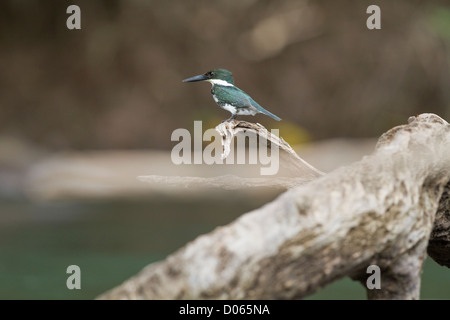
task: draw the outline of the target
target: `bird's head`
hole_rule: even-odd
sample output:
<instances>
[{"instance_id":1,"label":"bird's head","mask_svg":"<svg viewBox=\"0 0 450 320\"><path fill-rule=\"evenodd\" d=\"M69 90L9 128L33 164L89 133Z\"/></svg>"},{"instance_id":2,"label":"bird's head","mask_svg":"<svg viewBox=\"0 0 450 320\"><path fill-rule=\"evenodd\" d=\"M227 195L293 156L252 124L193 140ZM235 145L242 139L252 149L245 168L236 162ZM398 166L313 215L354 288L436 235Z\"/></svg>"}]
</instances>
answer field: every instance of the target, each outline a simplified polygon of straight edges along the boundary
<instances>
[{"instance_id":1,"label":"bird's head","mask_svg":"<svg viewBox=\"0 0 450 320\"><path fill-rule=\"evenodd\" d=\"M234 80L231 72L225 69L216 69L209 71L204 74L191 77L183 80L183 82L207 81L213 84L220 84L224 85L228 84L229 85L234 85Z\"/></svg>"}]
</instances>

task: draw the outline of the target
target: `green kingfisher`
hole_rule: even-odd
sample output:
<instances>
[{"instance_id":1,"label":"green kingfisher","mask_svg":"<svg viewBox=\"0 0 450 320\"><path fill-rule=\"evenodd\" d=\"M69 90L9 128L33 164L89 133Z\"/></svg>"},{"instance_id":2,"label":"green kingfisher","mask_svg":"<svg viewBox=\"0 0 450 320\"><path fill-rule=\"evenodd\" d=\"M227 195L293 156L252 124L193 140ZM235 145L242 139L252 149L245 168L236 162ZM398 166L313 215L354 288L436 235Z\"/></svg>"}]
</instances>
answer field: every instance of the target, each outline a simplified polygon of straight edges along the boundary
<instances>
[{"instance_id":1,"label":"green kingfisher","mask_svg":"<svg viewBox=\"0 0 450 320\"><path fill-rule=\"evenodd\" d=\"M216 103L222 108L232 113L229 119L223 121L229 121L236 118L237 115L254 115L258 113L264 114L278 121L281 119L268 111L261 106L246 93L234 85L234 80L231 72L224 69L215 69L205 73L205 74L194 76L183 80L183 82L187 82L206 81L212 84L211 92Z\"/></svg>"}]
</instances>

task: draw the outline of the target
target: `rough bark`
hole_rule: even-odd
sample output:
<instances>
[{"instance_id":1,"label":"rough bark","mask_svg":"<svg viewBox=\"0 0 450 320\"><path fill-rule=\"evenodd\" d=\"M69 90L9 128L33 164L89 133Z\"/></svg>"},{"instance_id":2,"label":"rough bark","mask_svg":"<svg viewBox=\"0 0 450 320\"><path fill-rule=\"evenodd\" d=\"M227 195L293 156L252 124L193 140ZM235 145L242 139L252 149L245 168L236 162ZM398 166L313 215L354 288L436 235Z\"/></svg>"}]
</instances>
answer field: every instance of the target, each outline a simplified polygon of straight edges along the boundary
<instances>
[{"instance_id":1,"label":"rough bark","mask_svg":"<svg viewBox=\"0 0 450 320\"><path fill-rule=\"evenodd\" d=\"M434 224L430 237L427 250L429 256L433 258L436 262L443 266L450 267L450 184L448 183L445 187L441 198L439 204L438 211L437 211Z\"/></svg>"},{"instance_id":2,"label":"rough bark","mask_svg":"<svg viewBox=\"0 0 450 320\"><path fill-rule=\"evenodd\" d=\"M449 266L450 257L449 220L450 138L450 125L445 121L432 113L409 118L409 124L393 128L381 137L374 153L353 164L312 180L306 184L292 188L267 205L243 215L235 221L189 243L163 261L151 264L123 284L99 297L105 299L288 299L303 298L335 280L348 276L366 285L368 265L378 265L381 270L381 289L367 290L369 299L419 299L420 275L427 248L430 256L443 265Z\"/></svg>"}]
</instances>

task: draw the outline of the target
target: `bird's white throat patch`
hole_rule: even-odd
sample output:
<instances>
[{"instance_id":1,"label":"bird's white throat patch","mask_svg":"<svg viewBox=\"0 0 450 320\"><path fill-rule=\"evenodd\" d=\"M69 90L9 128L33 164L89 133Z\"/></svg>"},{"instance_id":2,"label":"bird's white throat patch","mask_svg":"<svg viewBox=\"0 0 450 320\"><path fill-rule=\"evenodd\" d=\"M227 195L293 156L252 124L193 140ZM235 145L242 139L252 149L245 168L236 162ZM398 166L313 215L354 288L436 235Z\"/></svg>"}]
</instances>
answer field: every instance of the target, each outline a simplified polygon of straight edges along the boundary
<instances>
[{"instance_id":1,"label":"bird's white throat patch","mask_svg":"<svg viewBox=\"0 0 450 320\"><path fill-rule=\"evenodd\" d=\"M210 80L205 80L211 83L213 85L217 84L215 85L228 86L232 86L234 85L224 80L218 79L208 79Z\"/></svg>"}]
</instances>

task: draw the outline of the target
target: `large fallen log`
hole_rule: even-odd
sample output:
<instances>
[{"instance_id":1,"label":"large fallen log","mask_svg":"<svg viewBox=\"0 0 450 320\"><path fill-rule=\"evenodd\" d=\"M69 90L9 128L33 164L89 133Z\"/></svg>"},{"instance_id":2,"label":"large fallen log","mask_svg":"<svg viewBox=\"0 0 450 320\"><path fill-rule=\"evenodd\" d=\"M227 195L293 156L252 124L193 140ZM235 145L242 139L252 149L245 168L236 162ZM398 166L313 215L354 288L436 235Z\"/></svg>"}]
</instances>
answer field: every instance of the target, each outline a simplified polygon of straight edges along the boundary
<instances>
[{"instance_id":1,"label":"large fallen log","mask_svg":"<svg viewBox=\"0 0 450 320\"><path fill-rule=\"evenodd\" d=\"M100 299L300 299L336 280L347 276L359 281L365 286L368 277L367 268L373 264L379 267L381 278L381 289L367 289L369 299L419 299L420 277L426 252L441 265L450 267L450 216L449 212L450 166L450 124L432 113L409 118L408 124L396 127L381 136L374 152L360 161L313 179L309 182L292 188L267 205L246 214L229 224L197 238L162 261L150 265L121 285L101 295Z\"/></svg>"}]
</instances>

